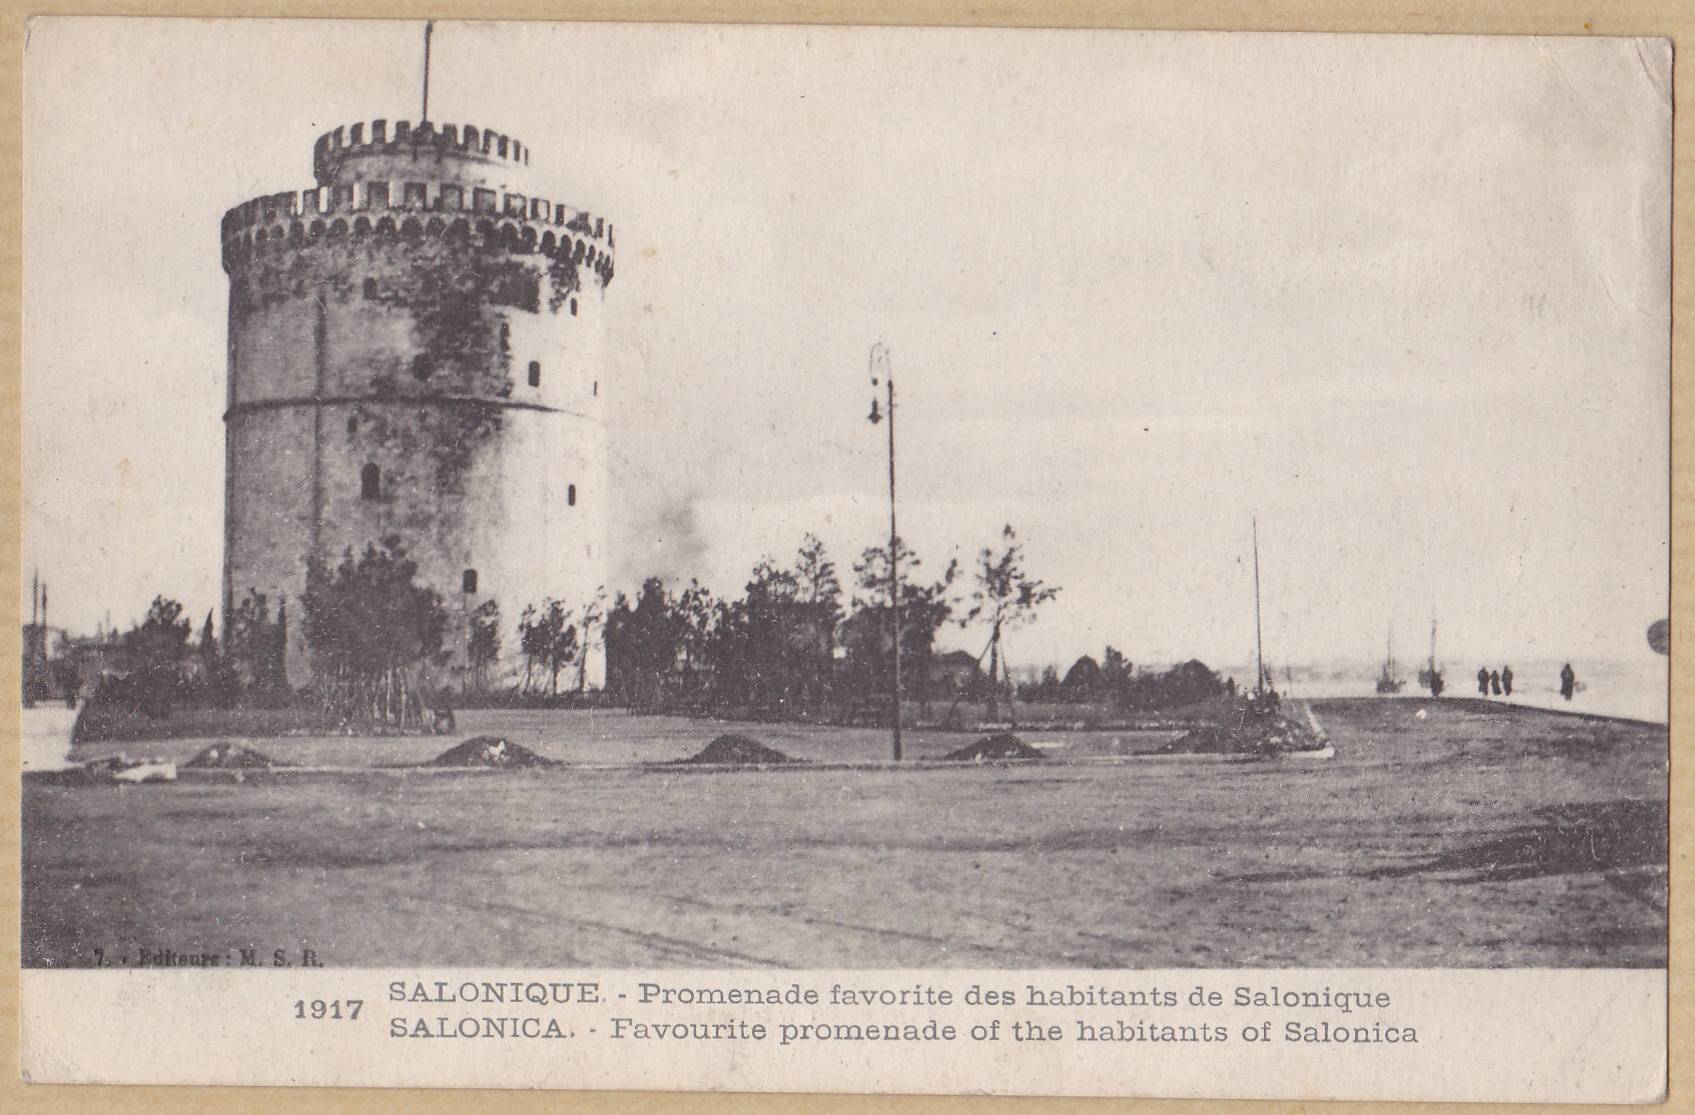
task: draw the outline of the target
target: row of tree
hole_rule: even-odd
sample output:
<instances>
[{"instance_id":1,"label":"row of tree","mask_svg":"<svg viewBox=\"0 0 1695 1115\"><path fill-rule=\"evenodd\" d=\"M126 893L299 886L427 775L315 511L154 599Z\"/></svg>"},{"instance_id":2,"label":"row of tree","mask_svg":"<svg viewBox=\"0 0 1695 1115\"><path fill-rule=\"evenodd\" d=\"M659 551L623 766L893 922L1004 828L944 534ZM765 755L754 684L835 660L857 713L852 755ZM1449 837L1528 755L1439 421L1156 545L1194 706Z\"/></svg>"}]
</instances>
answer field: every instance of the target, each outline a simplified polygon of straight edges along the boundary
<instances>
[{"instance_id":1,"label":"row of tree","mask_svg":"<svg viewBox=\"0 0 1695 1115\"><path fill-rule=\"evenodd\" d=\"M808 534L790 565L761 560L738 597L720 598L696 581L673 593L658 577L647 580L633 600L619 593L604 617L608 696L632 707L736 708L775 713L883 705L891 695L897 610L902 688L927 706L934 695L932 664L938 635L949 623L980 624L990 631L987 695L992 703L1013 692L1003 650L1007 634L1030 621L1060 591L1028 575L1018 535L1008 525L996 546L983 548L966 584L958 560L950 560L938 575L926 571L921 557L899 537L893 541L893 560L901 576L892 577L890 546L867 547L852 567L851 589L846 588L822 541Z\"/></svg>"},{"instance_id":2,"label":"row of tree","mask_svg":"<svg viewBox=\"0 0 1695 1115\"><path fill-rule=\"evenodd\" d=\"M761 560L738 597L722 598L696 581L674 593L655 577L635 593L573 606L554 598L523 609L516 628L524 668L516 689L527 696L558 696L562 677L580 692L586 687L588 649L598 639L605 643L608 698L635 708L742 708L779 713L883 704L890 694L894 641L889 548L868 547L853 566L850 593L822 541L808 534L791 564ZM326 712L338 720L421 726L432 702L427 679L447 662L448 611L439 593L417 582L417 567L395 538L357 554L348 549L336 565L311 561L302 606L304 635L313 663L313 686ZM1013 694L1003 648L1008 633L1028 622L1058 592L1026 574L1022 546L1009 525L996 546L982 549L969 587L956 560L932 577L918 554L897 538L901 663L907 691L928 703L936 638L946 624L982 622L990 631L988 699ZM213 637L210 614L197 650L191 653L189 624L174 601L156 600L146 620L125 638L147 664L145 686L158 691L191 686L222 698L287 692L285 653L289 619L284 604L273 613L264 594L252 593L231 612L223 647ZM490 600L468 617L466 686L482 690L501 650L499 607Z\"/></svg>"},{"instance_id":3,"label":"row of tree","mask_svg":"<svg viewBox=\"0 0 1695 1115\"><path fill-rule=\"evenodd\" d=\"M445 664L444 641L450 620L439 593L416 582L417 568L395 539L369 546L356 558L349 549L337 564L309 561L306 589L301 599L305 638L312 657L313 693L333 722L411 729L424 727L432 702L425 677L433 667ZM252 592L229 611L221 644L215 635L210 611L197 641L180 602L156 596L142 622L100 648L111 675L102 681L101 700L131 706L153 716L165 715L175 703L264 703L294 699L286 669L289 622L286 602L279 602L274 613L265 594ZM498 646L497 615L479 609L470 639L472 651Z\"/></svg>"},{"instance_id":4,"label":"row of tree","mask_svg":"<svg viewBox=\"0 0 1695 1115\"><path fill-rule=\"evenodd\" d=\"M524 670L514 685L520 695L549 698L586 689L588 651L599 641L606 650L606 698L637 709L733 710L778 715L840 710L871 717L887 711L894 665L895 610L891 605L891 555L898 564L899 644L903 690L927 709L940 690L988 702L990 719L999 717L1002 700L1104 701L1127 708L1180 704L1217 693L1218 678L1197 662L1162 673L1137 671L1111 646L1100 663L1085 656L1062 679L1051 669L1039 683L1014 687L1005 649L1011 633L1031 622L1059 590L1030 575L1017 533L1008 525L967 571L952 559L936 574L905 541L865 548L853 564L847 586L821 540L808 534L789 564L766 559L756 565L739 595L723 598L694 580L675 592L653 577L634 594L573 604L553 597L524 609L515 628ZM431 682L447 664L451 617L440 594L417 581L417 566L393 538L331 563L312 561L300 605L316 695L325 713L339 722L422 728L443 692ZM285 657L289 622L286 605L253 592L230 613L222 646L214 637L210 613L197 644L180 604L161 598L122 640L139 689L170 694L191 690L223 700L288 693ZM938 635L951 623L987 631L986 666L964 693L938 685L933 663ZM500 656L502 620L491 600L465 617L466 689L486 690Z\"/></svg>"}]
</instances>

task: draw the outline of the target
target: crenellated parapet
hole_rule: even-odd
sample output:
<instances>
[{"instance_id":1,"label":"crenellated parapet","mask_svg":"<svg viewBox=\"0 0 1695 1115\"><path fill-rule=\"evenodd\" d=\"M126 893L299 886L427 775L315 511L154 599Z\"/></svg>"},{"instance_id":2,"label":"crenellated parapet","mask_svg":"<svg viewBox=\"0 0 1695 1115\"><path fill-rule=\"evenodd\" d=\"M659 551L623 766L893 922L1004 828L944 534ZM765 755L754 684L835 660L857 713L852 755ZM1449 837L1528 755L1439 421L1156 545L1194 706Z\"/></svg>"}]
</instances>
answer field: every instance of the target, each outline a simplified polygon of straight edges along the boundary
<instances>
[{"instance_id":1,"label":"crenellated parapet","mask_svg":"<svg viewBox=\"0 0 1695 1115\"><path fill-rule=\"evenodd\" d=\"M357 182L265 195L226 211L221 230L224 270L231 271L258 253L303 247L346 238L377 237L449 237L479 243L482 247L519 253L540 252L554 259L565 259L599 277L602 287L610 283L614 272L615 229L602 218L540 197L450 182Z\"/></svg>"},{"instance_id":2,"label":"crenellated parapet","mask_svg":"<svg viewBox=\"0 0 1695 1115\"><path fill-rule=\"evenodd\" d=\"M336 180L343 165L351 158L364 155L397 153L450 155L483 161L505 161L521 166L528 166L530 153L528 146L513 137L469 124L460 126L423 121L414 126L410 121L378 119L337 128L320 136L314 145L314 175L321 185L330 185Z\"/></svg>"}]
</instances>

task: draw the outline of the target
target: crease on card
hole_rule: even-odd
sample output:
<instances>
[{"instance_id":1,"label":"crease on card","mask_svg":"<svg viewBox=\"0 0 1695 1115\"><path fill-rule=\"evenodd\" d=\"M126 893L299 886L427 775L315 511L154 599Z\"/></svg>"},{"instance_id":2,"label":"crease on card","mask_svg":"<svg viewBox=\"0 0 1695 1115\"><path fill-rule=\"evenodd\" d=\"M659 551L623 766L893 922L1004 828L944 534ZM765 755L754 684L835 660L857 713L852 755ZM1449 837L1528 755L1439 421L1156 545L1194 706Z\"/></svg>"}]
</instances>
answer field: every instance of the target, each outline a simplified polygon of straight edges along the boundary
<instances>
[{"instance_id":1,"label":"crease on card","mask_svg":"<svg viewBox=\"0 0 1695 1115\"><path fill-rule=\"evenodd\" d=\"M1638 38L1631 41L1641 70L1655 90L1658 100L1669 103L1672 95L1669 77L1674 49L1670 39L1646 39ZM1650 46L1654 48L1652 59L1646 49Z\"/></svg>"}]
</instances>

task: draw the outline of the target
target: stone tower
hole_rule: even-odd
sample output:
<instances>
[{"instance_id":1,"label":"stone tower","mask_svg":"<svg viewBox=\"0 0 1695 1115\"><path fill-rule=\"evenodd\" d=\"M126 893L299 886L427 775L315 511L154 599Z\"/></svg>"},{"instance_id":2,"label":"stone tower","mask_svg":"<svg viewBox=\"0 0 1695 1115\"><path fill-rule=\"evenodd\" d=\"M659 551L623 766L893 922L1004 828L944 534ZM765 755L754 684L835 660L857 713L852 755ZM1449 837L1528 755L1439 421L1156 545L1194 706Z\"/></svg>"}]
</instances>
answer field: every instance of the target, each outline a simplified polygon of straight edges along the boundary
<instances>
[{"instance_id":1,"label":"stone tower","mask_svg":"<svg viewBox=\"0 0 1695 1115\"><path fill-rule=\"evenodd\" d=\"M222 221L222 261L229 278L224 617L255 591L288 607L286 666L293 685L310 678L299 603L311 554L334 565L345 551L396 536L454 617L445 641L452 658L444 682L457 688L466 681L472 615L491 600L499 606L500 663L476 669L492 685L518 658L517 622L523 606L549 596L580 605L603 583L605 480L601 347L603 292L613 276L613 228L603 220L548 198L531 181L529 148L514 138L475 127L378 120L325 133L313 149L316 187L259 197L227 211Z\"/></svg>"}]
</instances>

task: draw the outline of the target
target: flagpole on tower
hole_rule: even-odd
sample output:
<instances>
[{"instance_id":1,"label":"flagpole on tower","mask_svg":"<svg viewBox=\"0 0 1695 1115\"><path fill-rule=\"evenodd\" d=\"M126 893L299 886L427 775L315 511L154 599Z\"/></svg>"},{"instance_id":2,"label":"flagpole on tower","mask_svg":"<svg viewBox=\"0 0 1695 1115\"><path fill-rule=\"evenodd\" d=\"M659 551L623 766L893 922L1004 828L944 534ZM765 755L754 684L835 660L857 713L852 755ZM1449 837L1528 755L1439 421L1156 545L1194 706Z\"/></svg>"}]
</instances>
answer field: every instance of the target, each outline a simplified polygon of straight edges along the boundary
<instances>
[{"instance_id":1,"label":"flagpole on tower","mask_svg":"<svg viewBox=\"0 0 1695 1115\"><path fill-rule=\"evenodd\" d=\"M420 123L428 122L429 82L431 40L433 33L433 21L426 21L424 41L422 104L420 119Z\"/></svg>"}]
</instances>

